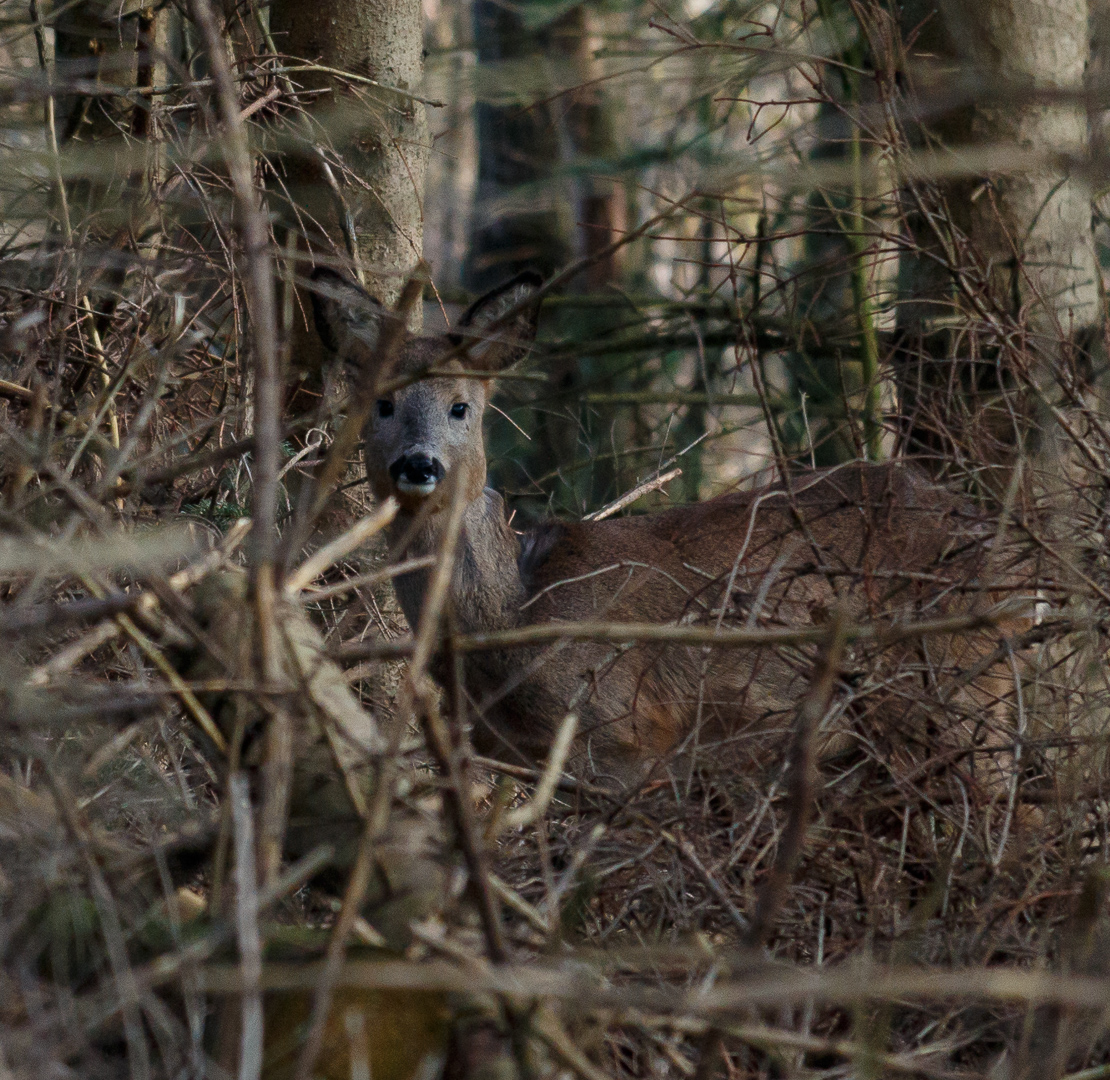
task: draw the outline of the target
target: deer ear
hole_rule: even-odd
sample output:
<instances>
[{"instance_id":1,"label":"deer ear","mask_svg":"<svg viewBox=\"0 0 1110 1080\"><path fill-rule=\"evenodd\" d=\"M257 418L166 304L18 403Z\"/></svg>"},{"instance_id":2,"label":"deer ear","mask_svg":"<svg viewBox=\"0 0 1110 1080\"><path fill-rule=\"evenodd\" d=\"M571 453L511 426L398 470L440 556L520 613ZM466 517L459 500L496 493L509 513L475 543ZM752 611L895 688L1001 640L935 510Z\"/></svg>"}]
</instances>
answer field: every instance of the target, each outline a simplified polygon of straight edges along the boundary
<instances>
[{"instance_id":1,"label":"deer ear","mask_svg":"<svg viewBox=\"0 0 1110 1080\"><path fill-rule=\"evenodd\" d=\"M326 348L346 360L353 360L352 351L359 345L373 353L377 346L383 321L388 315L387 310L358 284L327 268L317 267L311 274L312 303L317 331Z\"/></svg>"},{"instance_id":2,"label":"deer ear","mask_svg":"<svg viewBox=\"0 0 1110 1080\"><path fill-rule=\"evenodd\" d=\"M480 343L471 349L469 364L495 372L504 369L524 356L536 334L540 300L527 301L538 292L544 280L535 271L525 271L475 301L463 315L456 326L463 340L474 338ZM498 321L508 312L520 305L524 305L511 319L493 330L492 335L483 333L484 328Z\"/></svg>"}]
</instances>

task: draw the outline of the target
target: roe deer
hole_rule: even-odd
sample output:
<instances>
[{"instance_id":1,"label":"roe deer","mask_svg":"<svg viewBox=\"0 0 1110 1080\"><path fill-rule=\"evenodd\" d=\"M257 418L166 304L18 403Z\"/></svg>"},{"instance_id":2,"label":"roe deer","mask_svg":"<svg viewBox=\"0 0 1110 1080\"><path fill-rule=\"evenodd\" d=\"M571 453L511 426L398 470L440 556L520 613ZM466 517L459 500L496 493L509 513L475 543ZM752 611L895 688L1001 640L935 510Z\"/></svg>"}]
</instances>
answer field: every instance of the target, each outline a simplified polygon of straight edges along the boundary
<instances>
[{"instance_id":1,"label":"roe deer","mask_svg":"<svg viewBox=\"0 0 1110 1080\"><path fill-rule=\"evenodd\" d=\"M928 481L909 466L854 464L796 477L793 481L643 515L596 521L550 522L518 536L509 526L501 496L487 486L482 420L497 374L524 354L535 334L538 304L527 305L541 279L525 273L473 303L452 334L407 337L391 363L388 378L421 373L472 336L470 356L439 361L439 376L420 378L378 399L363 437L368 480L378 499L393 495L402 507L390 530L395 542L406 536L405 558L434 553L446 519L450 478L464 482L466 506L449 596L459 630L472 633L564 620L765 627L813 627L835 603L851 618L888 620L954 615L981 604L979 576L990 562L988 525L967 502ZM626 783L643 773L645 765L690 743L729 742L731 763L766 761L766 733L785 729L808 681L812 661L803 647L720 649L655 642L621 650L608 644L563 641L552 645L465 654L465 689L478 710L473 737L479 749L512 761L541 762L562 719L572 707L580 718L572 765ZM999 694L980 677L967 689L959 673L995 647L998 634L988 629L905 643L879 659L860 644L847 651L841 686L852 688L854 715L877 712L888 733L909 713L922 717L914 699L926 686L944 710L965 712L949 729L978 723ZM315 272L316 322L326 344L356 366L375 363L376 342L389 313L357 286L328 271ZM415 631L430 572L418 571L395 579L396 595Z\"/></svg>"}]
</instances>

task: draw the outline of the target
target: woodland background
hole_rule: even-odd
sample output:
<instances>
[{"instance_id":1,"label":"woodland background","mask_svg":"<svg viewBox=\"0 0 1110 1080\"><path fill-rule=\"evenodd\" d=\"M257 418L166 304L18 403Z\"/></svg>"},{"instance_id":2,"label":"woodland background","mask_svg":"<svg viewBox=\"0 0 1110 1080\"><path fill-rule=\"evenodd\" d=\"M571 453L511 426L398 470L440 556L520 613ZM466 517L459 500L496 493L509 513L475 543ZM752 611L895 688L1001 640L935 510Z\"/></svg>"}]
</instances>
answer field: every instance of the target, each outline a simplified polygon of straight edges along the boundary
<instances>
[{"instance_id":1,"label":"woodland background","mask_svg":"<svg viewBox=\"0 0 1110 1080\"><path fill-rule=\"evenodd\" d=\"M0 1077L557 1077L1110 1077L1106 905L1110 439L1105 302L1109 8L1103 1L639 0L243 0L171 2L0 1L0 628L9 644L0 658ZM967 723L971 747L955 755L893 733L821 768L806 806L787 778L788 739L760 774L723 777L706 768L616 797L569 776L473 757L461 717L442 713L421 687L438 625L410 636L387 587L393 568L360 473L345 380L315 338L306 286L312 263L338 268L430 330L521 268L549 278L539 341L528 362L503 380L489 429L491 479L523 522L598 512L644 484L629 514L852 459L908 458L994 515L993 543L1016 542L1039 560L1037 622L998 636L992 661L1009 666L1005 739ZM954 709L963 670L931 682L927 657L914 674L923 717ZM866 670L837 699L866 714ZM789 822L813 814L804 845L788 851ZM977 754L1005 772L1004 784L983 784Z\"/></svg>"}]
</instances>

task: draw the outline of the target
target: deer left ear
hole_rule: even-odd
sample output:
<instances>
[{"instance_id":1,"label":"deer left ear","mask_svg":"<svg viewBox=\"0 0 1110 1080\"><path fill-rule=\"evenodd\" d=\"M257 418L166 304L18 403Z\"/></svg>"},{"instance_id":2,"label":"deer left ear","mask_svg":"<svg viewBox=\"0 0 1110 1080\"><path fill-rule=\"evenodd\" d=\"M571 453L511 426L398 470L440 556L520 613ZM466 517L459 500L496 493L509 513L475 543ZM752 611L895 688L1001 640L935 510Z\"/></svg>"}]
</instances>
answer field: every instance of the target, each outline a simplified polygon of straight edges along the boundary
<instances>
[{"instance_id":1,"label":"deer left ear","mask_svg":"<svg viewBox=\"0 0 1110 1080\"><path fill-rule=\"evenodd\" d=\"M383 323L389 314L383 306L357 283L349 280L327 268L318 267L311 274L312 303L317 331L326 348L346 361L354 361L353 353L360 345L372 353L376 350Z\"/></svg>"},{"instance_id":2,"label":"deer left ear","mask_svg":"<svg viewBox=\"0 0 1110 1080\"><path fill-rule=\"evenodd\" d=\"M459 320L456 331L463 340L474 340L467 365L488 370L495 373L506 368L524 356L536 335L540 301L534 298L543 283L542 277L534 271L525 271L475 301ZM499 321L509 312L518 308L517 312L490 333L485 333L485 328Z\"/></svg>"}]
</instances>

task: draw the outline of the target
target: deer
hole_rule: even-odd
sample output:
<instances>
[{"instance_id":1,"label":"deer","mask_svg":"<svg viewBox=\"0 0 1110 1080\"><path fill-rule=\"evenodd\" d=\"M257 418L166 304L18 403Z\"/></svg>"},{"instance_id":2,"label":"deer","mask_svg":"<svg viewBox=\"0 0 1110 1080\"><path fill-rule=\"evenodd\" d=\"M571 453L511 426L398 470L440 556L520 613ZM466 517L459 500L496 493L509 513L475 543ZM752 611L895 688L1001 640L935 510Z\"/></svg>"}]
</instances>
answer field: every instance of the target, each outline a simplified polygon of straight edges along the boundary
<instances>
[{"instance_id":1,"label":"deer","mask_svg":"<svg viewBox=\"0 0 1110 1080\"><path fill-rule=\"evenodd\" d=\"M526 356L536 335L542 279L527 271L474 301L448 333L406 336L389 361L378 361L378 344L392 314L359 286L328 269L313 271L315 321L326 346L356 367L388 362L376 385L394 387L376 398L362 439L367 481L376 499L396 498L400 508L387 533L397 556L415 558L438 552L455 484L461 484L462 521L449 588L450 607L459 633L477 634L559 622L593 621L760 628L821 626L835 609L848 619L886 622L962 614L984 606L982 574L1003 571L990 551L991 524L965 497L938 485L907 462L857 463L791 476L752 490L728 492L700 502L601 520L547 521L515 533L502 496L488 486L483 417L500 374ZM573 710L579 722L569 766L597 782L632 784L650 768L691 751L692 745L739 768L765 768L767 738L785 733L813 668L812 653L801 647L729 649L655 641L616 646L611 642L563 641L464 654L463 681L475 713L472 737L477 751L517 764L542 765L563 719ZM970 680L961 675L997 646L998 631L989 628L903 643L865 686L876 659L860 644L845 652L838 683L855 705L897 728L930 684L941 697L945 678L955 688L943 707L960 712L965 731L997 705L1004 692L985 675ZM416 632L431 570L416 570L394 578L394 589L409 626ZM844 745L834 731L828 737L829 753Z\"/></svg>"}]
</instances>

